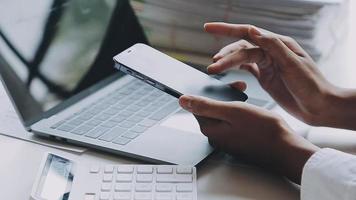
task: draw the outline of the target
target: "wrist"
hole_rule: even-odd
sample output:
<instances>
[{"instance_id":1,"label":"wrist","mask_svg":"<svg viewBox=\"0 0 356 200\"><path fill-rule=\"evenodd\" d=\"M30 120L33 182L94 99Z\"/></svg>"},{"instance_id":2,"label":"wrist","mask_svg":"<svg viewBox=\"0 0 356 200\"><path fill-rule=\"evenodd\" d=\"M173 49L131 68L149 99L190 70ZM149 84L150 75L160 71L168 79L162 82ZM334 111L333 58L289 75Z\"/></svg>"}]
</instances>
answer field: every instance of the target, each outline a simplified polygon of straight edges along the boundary
<instances>
[{"instance_id":1,"label":"wrist","mask_svg":"<svg viewBox=\"0 0 356 200\"><path fill-rule=\"evenodd\" d=\"M298 184L300 184L304 166L311 156L321 148L314 145L305 139L300 136L294 133L289 129L284 130L286 133L282 139L281 144L282 146L280 156L280 172L286 177L290 180Z\"/></svg>"},{"instance_id":2,"label":"wrist","mask_svg":"<svg viewBox=\"0 0 356 200\"><path fill-rule=\"evenodd\" d=\"M356 130L356 90L347 89L339 88L334 88L332 93L328 94L327 98L327 105L325 109L324 115L321 115L320 123L321 122L323 123L319 125L338 128L340 128Z\"/></svg>"}]
</instances>

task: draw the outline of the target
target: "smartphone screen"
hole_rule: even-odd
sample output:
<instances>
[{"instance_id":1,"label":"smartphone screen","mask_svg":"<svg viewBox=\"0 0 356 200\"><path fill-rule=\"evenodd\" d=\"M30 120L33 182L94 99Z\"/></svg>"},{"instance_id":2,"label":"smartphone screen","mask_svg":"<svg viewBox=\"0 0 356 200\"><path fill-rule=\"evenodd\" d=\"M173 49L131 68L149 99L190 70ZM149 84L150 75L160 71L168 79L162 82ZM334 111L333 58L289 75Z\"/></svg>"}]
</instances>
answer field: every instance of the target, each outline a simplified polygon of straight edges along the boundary
<instances>
[{"instance_id":1,"label":"smartphone screen","mask_svg":"<svg viewBox=\"0 0 356 200\"><path fill-rule=\"evenodd\" d=\"M135 44L135 45L122 52L114 57L115 65L116 68L125 73L133 76L157 88L178 98L184 94L203 96L217 100L228 101L246 101L248 96L244 93L234 89L222 82L212 77L163 53L145 44Z\"/></svg>"}]
</instances>

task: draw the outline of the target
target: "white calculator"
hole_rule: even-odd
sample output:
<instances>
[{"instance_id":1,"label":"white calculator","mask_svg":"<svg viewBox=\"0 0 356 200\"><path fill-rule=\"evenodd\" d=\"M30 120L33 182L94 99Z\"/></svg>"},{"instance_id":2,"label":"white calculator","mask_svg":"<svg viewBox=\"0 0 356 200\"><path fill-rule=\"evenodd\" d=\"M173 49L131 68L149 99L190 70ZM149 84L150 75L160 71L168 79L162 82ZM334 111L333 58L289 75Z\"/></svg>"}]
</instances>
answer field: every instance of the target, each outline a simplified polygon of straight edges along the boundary
<instances>
[{"instance_id":1,"label":"white calculator","mask_svg":"<svg viewBox=\"0 0 356 200\"><path fill-rule=\"evenodd\" d=\"M41 166L32 190L31 199L36 200L197 200L196 173L196 168L191 166L167 165L93 165L91 166L81 165L61 156L50 153L47 153L41 164Z\"/></svg>"}]
</instances>

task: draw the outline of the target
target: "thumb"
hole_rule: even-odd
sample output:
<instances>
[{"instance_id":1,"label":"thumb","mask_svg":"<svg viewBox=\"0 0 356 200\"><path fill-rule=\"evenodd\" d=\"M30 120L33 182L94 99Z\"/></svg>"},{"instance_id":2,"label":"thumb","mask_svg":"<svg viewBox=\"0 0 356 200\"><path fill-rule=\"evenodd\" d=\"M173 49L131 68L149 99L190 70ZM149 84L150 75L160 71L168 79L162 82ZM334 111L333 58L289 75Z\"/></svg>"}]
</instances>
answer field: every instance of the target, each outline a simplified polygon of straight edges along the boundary
<instances>
[{"instance_id":1,"label":"thumb","mask_svg":"<svg viewBox=\"0 0 356 200\"><path fill-rule=\"evenodd\" d=\"M287 46L276 34L271 33L267 32L263 32L252 26L252 27L249 28L248 34L251 41L257 45L270 55L273 59L284 66L286 66L290 65L290 61L293 60L297 59L297 55L289 48Z\"/></svg>"},{"instance_id":2,"label":"thumb","mask_svg":"<svg viewBox=\"0 0 356 200\"><path fill-rule=\"evenodd\" d=\"M228 103L214 100L203 97L193 96L188 95L184 95L179 98L179 103L181 107L190 112L198 116L206 117L225 121L229 121L230 118L229 113L231 113L231 105Z\"/></svg>"}]
</instances>

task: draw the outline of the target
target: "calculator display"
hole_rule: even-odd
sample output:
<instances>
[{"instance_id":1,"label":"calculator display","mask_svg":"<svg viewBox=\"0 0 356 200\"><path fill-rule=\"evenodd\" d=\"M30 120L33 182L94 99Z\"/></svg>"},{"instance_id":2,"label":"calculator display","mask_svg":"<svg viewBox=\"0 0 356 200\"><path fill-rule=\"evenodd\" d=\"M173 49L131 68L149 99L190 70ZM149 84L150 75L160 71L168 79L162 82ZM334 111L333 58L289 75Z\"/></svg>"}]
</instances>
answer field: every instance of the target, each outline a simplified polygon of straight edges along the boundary
<instances>
[{"instance_id":1,"label":"calculator display","mask_svg":"<svg viewBox=\"0 0 356 200\"><path fill-rule=\"evenodd\" d=\"M37 190L37 196L41 197L41 199L50 200L68 200L71 189L74 176L73 171L74 163L67 159L51 154L49 154L46 161L41 177L38 189Z\"/></svg>"}]
</instances>

